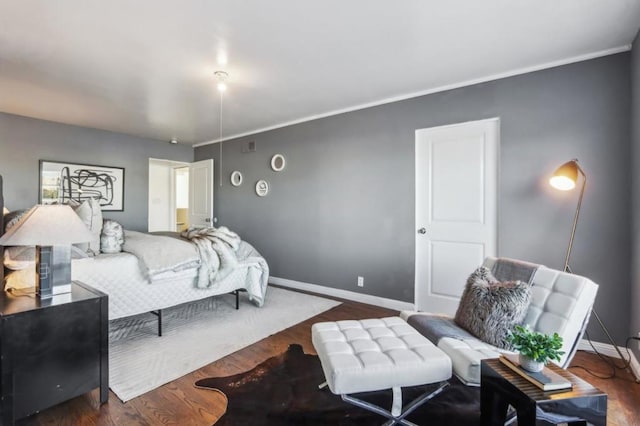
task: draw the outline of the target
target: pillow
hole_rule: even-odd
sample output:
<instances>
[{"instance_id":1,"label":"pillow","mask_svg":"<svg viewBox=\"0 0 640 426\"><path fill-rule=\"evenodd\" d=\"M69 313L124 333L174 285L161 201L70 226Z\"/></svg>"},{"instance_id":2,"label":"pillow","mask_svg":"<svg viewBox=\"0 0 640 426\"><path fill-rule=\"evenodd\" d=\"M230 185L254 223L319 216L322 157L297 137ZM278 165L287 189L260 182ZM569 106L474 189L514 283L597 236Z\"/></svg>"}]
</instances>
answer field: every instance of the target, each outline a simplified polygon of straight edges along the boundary
<instances>
[{"instance_id":1,"label":"pillow","mask_svg":"<svg viewBox=\"0 0 640 426\"><path fill-rule=\"evenodd\" d=\"M8 272L4 279L4 290L7 290L11 288L18 289L25 289L35 287L35 265L31 268L25 269L17 271L12 271Z\"/></svg>"},{"instance_id":2,"label":"pillow","mask_svg":"<svg viewBox=\"0 0 640 426\"><path fill-rule=\"evenodd\" d=\"M124 234L122 225L117 222L117 221L109 219L104 219L100 241L100 250L104 253L119 253L122 249L122 245L124 242Z\"/></svg>"},{"instance_id":3,"label":"pillow","mask_svg":"<svg viewBox=\"0 0 640 426\"><path fill-rule=\"evenodd\" d=\"M5 247L4 258L4 266L9 269L14 271L26 269L34 265L35 265L35 247L31 246L14 246L12 247Z\"/></svg>"},{"instance_id":4,"label":"pillow","mask_svg":"<svg viewBox=\"0 0 640 426\"><path fill-rule=\"evenodd\" d=\"M77 247L85 251L90 257L100 253L100 236L102 231L103 221L101 207L97 199L89 198L80 203L74 200L70 200L68 205L72 207L76 213L94 236L86 245L86 243L76 244Z\"/></svg>"},{"instance_id":5,"label":"pillow","mask_svg":"<svg viewBox=\"0 0 640 426\"><path fill-rule=\"evenodd\" d=\"M468 279L455 316L454 321L460 326L483 341L502 349L513 350L512 346L507 339L509 333L516 324L521 324L525 317L531 300L531 285L520 281L509 281L503 282L497 281L488 268L481 266L472 273Z\"/></svg>"},{"instance_id":6,"label":"pillow","mask_svg":"<svg viewBox=\"0 0 640 426\"><path fill-rule=\"evenodd\" d=\"M5 247L4 256L4 266L12 270L19 270L27 268L35 262L35 248L32 246L9 246ZM9 212L4 215L5 225L5 232L9 230L15 226L29 210L23 209Z\"/></svg>"},{"instance_id":7,"label":"pillow","mask_svg":"<svg viewBox=\"0 0 640 426\"><path fill-rule=\"evenodd\" d=\"M21 209L23 210L18 210L10 212L4 214L4 220L5 232L17 224L22 218L29 210L27 209Z\"/></svg>"}]
</instances>

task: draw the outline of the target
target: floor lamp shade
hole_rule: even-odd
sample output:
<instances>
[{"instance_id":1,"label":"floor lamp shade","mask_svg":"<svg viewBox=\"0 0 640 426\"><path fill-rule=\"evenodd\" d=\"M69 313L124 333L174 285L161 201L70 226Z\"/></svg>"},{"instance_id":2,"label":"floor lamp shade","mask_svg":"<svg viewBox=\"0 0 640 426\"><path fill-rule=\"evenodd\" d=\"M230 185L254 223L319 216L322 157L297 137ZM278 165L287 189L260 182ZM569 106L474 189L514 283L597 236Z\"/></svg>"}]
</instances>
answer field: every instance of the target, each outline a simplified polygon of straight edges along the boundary
<instances>
[{"instance_id":1,"label":"floor lamp shade","mask_svg":"<svg viewBox=\"0 0 640 426\"><path fill-rule=\"evenodd\" d=\"M18 223L8 230L0 239L0 245L7 246L36 246L36 291L42 300L52 297L56 286L65 286L71 282L71 269L70 248L71 244L90 241L92 237L91 233L73 210L68 205L39 205L34 207L25 214Z\"/></svg>"},{"instance_id":2,"label":"floor lamp shade","mask_svg":"<svg viewBox=\"0 0 640 426\"><path fill-rule=\"evenodd\" d=\"M580 169L576 158L561 165L554 173L552 177L550 178L549 183L556 189L565 191L574 189L578 179L578 173Z\"/></svg>"}]
</instances>

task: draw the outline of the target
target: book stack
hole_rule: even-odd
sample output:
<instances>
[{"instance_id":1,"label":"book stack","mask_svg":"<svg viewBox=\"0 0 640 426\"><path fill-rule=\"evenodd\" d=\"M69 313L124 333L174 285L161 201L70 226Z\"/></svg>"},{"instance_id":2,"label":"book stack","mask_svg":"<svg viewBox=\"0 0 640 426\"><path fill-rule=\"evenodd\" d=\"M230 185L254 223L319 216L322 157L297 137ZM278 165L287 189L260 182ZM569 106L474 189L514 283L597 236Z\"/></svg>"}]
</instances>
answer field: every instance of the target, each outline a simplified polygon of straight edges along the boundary
<instances>
[{"instance_id":1,"label":"book stack","mask_svg":"<svg viewBox=\"0 0 640 426\"><path fill-rule=\"evenodd\" d=\"M572 385L570 381L546 367L541 372L530 372L522 368L519 364L518 355L506 354L500 355L500 361L505 365L544 391L553 391L566 389L570 389Z\"/></svg>"}]
</instances>

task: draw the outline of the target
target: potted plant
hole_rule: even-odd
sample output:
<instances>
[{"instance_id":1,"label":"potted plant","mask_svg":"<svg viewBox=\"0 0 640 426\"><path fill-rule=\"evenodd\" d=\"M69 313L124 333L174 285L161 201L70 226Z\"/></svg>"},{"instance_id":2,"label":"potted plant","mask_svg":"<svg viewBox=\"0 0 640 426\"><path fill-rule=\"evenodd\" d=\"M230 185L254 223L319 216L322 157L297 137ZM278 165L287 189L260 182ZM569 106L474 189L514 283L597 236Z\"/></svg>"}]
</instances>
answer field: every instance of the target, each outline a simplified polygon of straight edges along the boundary
<instances>
[{"instance_id":1,"label":"potted plant","mask_svg":"<svg viewBox=\"0 0 640 426\"><path fill-rule=\"evenodd\" d=\"M521 367L528 371L535 372L541 371L546 363L551 360L555 360L559 361L564 352L560 350L562 347L563 338L556 333L552 335L532 331L527 327L516 325L508 337L509 341L519 353L519 360Z\"/></svg>"}]
</instances>

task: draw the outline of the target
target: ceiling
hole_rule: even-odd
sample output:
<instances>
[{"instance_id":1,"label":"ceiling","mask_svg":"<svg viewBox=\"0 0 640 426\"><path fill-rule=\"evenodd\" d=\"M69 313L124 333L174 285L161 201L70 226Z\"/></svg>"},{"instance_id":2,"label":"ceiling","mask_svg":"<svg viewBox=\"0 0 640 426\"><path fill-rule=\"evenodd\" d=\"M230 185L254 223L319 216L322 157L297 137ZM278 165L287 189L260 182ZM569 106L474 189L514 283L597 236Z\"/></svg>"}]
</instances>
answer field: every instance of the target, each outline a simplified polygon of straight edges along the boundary
<instances>
[{"instance_id":1,"label":"ceiling","mask_svg":"<svg viewBox=\"0 0 640 426\"><path fill-rule=\"evenodd\" d=\"M114 131L167 141L175 137L180 143L195 144L219 139L220 100L213 75L217 69L229 72L228 89L223 98L222 139L340 112L620 51L627 51L640 25L640 0L480 0L406 0L395 2L384 0L180 0L39 0L0 0L0 111L59 122Z\"/></svg>"}]
</instances>

